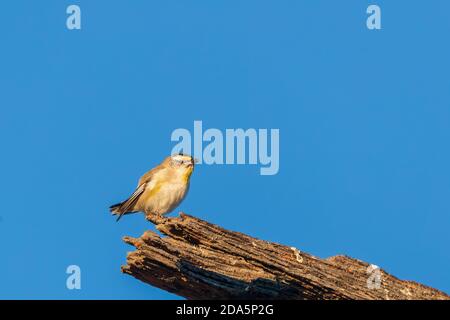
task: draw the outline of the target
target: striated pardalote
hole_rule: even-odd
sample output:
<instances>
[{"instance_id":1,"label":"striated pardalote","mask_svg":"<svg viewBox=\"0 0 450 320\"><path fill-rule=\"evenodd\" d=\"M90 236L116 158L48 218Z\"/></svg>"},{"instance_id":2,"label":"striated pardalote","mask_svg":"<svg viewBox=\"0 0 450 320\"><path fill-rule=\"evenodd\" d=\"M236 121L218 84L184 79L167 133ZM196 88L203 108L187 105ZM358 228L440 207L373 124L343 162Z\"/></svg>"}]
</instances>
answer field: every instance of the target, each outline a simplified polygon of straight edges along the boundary
<instances>
[{"instance_id":1,"label":"striated pardalote","mask_svg":"<svg viewBox=\"0 0 450 320\"><path fill-rule=\"evenodd\" d=\"M161 164L144 174L140 179L137 187L133 194L126 200L110 207L112 214L117 216L117 221L125 214L140 212L144 212L146 216L153 215L161 216L170 212L176 208L185 197L189 189L191 175L194 169L195 163L195 159L189 155L178 154L167 157Z\"/></svg>"}]
</instances>

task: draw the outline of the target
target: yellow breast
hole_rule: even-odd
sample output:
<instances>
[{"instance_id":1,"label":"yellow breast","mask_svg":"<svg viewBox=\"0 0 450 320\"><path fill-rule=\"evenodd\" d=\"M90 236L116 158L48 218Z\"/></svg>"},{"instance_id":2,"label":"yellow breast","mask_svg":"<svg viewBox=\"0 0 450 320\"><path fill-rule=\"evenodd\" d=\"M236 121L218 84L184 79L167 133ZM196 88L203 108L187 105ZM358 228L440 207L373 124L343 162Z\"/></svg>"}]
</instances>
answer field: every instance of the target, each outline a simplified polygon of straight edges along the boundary
<instances>
[{"instance_id":1,"label":"yellow breast","mask_svg":"<svg viewBox=\"0 0 450 320\"><path fill-rule=\"evenodd\" d=\"M182 178L184 182L184 183L188 183L192 174L193 170L193 167L189 167L191 168L187 168L182 176Z\"/></svg>"}]
</instances>

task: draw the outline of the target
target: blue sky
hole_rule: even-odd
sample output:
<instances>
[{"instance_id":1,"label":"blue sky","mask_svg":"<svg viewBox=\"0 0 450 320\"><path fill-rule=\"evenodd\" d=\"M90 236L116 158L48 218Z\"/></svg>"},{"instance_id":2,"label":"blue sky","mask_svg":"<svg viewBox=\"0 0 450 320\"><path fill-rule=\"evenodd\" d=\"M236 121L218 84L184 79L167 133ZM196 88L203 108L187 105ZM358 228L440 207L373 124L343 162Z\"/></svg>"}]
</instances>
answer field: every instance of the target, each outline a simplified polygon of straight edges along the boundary
<instances>
[{"instance_id":1,"label":"blue sky","mask_svg":"<svg viewBox=\"0 0 450 320\"><path fill-rule=\"evenodd\" d=\"M193 129L193 120L202 120L204 128L280 128L280 170L276 176L260 176L257 165L199 165L194 173L189 195L178 209L223 226L267 240L283 243L323 258L342 253L376 264L400 278L413 280L450 292L450 254L448 250L450 217L450 82L448 1L373 1L382 9L382 31L369 31L366 27L366 9L370 1L157 1L18 1L3 2L0 13L0 142L2 153L0 170L2 209L0 213L0 298L81 299L167 299L176 297L119 272L131 248L120 240L125 235L138 236L152 227L141 215L126 216L117 224L106 208L130 195L140 175L161 161L174 147L169 137L175 128ZM77 3L82 10L82 30L66 29L66 6ZM65 269L73 263L82 269L82 290L67 290Z\"/></svg>"}]
</instances>

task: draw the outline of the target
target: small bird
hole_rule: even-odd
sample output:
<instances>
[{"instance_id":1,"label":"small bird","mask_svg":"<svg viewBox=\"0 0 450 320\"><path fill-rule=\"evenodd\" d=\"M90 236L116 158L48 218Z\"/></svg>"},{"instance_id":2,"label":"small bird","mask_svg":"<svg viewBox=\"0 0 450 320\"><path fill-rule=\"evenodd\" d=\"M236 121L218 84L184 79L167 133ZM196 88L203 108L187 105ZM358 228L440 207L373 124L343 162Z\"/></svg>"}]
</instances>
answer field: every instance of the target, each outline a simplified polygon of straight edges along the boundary
<instances>
[{"instance_id":1,"label":"small bird","mask_svg":"<svg viewBox=\"0 0 450 320\"><path fill-rule=\"evenodd\" d=\"M154 215L160 216L169 213L177 207L185 197L189 189L191 175L194 169L196 161L192 156L187 155L181 154L172 155L164 159L161 164L144 174L140 179L137 187L133 194L126 200L110 207L112 214L117 216L117 221L125 214L140 212L144 212L147 217Z\"/></svg>"}]
</instances>

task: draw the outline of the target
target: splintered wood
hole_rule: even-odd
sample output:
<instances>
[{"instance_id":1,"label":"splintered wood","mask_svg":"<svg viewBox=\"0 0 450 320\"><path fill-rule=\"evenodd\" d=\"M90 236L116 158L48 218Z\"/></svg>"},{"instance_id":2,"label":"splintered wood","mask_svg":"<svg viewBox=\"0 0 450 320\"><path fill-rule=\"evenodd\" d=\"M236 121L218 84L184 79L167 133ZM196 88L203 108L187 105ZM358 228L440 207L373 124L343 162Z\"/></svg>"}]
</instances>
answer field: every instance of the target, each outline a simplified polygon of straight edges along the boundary
<instances>
[{"instance_id":1,"label":"splintered wood","mask_svg":"<svg viewBox=\"0 0 450 320\"><path fill-rule=\"evenodd\" d=\"M406 299L450 299L448 295L438 290L410 281L402 281L371 264L344 256L337 256L326 259L319 259L296 248L260 240L238 232L230 231L182 212L178 218L160 218L152 220L156 227L164 236L148 230L140 238L124 237L124 241L135 247L135 251L128 253L126 265L122 267L122 271L144 282L188 299L366 299L391 300Z\"/></svg>"}]
</instances>

